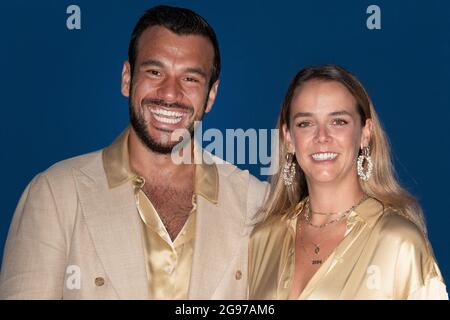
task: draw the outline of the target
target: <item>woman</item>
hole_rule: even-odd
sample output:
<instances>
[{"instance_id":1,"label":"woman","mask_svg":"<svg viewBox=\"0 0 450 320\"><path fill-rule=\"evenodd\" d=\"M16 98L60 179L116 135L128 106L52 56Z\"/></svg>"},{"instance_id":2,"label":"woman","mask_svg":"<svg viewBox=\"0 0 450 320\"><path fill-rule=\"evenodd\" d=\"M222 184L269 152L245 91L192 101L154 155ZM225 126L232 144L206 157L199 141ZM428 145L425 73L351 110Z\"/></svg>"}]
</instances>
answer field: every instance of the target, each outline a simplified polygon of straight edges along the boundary
<instances>
[{"instance_id":1,"label":"woman","mask_svg":"<svg viewBox=\"0 0 450 320\"><path fill-rule=\"evenodd\" d=\"M271 192L264 208L266 219L254 228L250 242L249 271L249 299L448 299L445 286L428 240L421 210L415 199L402 188L394 177L388 142L369 97L362 85L353 75L335 64L302 69L294 78L285 97L278 123L280 130L280 172L273 177Z\"/></svg>"}]
</instances>

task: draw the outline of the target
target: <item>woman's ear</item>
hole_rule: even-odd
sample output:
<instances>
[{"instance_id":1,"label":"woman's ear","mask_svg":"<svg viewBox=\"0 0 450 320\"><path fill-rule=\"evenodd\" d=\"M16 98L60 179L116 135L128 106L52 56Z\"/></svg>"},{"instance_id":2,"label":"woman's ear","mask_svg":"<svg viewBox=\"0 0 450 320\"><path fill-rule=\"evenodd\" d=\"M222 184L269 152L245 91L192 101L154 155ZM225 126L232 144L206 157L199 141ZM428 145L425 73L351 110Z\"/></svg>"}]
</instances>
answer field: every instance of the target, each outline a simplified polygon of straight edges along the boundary
<instances>
[{"instance_id":1,"label":"woman's ear","mask_svg":"<svg viewBox=\"0 0 450 320\"><path fill-rule=\"evenodd\" d=\"M293 141L290 130L286 124L283 124L282 127L282 132L287 151L291 153L293 153L295 149L294 146Z\"/></svg>"},{"instance_id":2,"label":"woman's ear","mask_svg":"<svg viewBox=\"0 0 450 320\"><path fill-rule=\"evenodd\" d=\"M372 121L370 118L368 118L363 128L362 129L361 145L361 149L364 147L368 146L370 142L372 134L372 130L373 126Z\"/></svg>"}]
</instances>

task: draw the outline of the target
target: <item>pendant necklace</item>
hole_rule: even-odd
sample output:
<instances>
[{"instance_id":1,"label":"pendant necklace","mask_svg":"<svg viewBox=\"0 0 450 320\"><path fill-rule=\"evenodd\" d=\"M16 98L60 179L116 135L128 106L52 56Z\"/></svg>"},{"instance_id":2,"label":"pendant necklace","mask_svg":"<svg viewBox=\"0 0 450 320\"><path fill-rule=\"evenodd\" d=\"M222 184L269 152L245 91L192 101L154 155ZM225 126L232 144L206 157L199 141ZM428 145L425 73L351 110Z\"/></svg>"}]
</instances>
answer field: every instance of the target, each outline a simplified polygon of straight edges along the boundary
<instances>
[{"instance_id":1,"label":"pendant necklace","mask_svg":"<svg viewBox=\"0 0 450 320\"><path fill-rule=\"evenodd\" d=\"M365 194L360 201L349 209L345 211L340 213L335 213L340 215L335 219L320 225L316 225L311 223L311 219L312 213L322 215L334 215L334 213L322 213L314 212L310 209L309 200L307 200L306 205L306 211L304 217L304 221L310 226L319 229L325 228L325 227L337 222L341 221L343 219L358 206L369 197ZM325 242L329 240L329 237L326 238L318 243L316 243L309 241L314 247L313 252L315 256L311 256L308 252L305 246L305 242L303 238L303 235L301 231L301 226L300 221L298 228L300 235L300 244L302 249L311 261L312 265L320 265L323 263L323 259L319 257L320 251L321 251L321 247Z\"/></svg>"}]
</instances>

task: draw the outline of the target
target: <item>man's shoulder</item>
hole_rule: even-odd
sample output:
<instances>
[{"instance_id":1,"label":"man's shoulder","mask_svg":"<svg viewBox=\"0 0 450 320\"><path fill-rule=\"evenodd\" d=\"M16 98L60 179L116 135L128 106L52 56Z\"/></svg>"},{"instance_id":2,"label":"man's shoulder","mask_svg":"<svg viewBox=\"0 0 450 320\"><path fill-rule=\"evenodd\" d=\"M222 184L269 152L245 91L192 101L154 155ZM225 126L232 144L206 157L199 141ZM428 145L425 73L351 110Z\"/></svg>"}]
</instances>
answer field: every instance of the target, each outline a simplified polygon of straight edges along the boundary
<instances>
[{"instance_id":1,"label":"man's shoulder","mask_svg":"<svg viewBox=\"0 0 450 320\"><path fill-rule=\"evenodd\" d=\"M224 160L211 154L208 154L217 167L219 176L225 177L228 181L237 181L241 180L246 181L249 185L249 187L256 188L264 190L267 188L268 183L260 180L256 177L251 174L248 170L241 169L235 165Z\"/></svg>"},{"instance_id":2,"label":"man's shoulder","mask_svg":"<svg viewBox=\"0 0 450 320\"><path fill-rule=\"evenodd\" d=\"M63 213L61 216L69 217L68 222L70 227L75 213L77 207L76 203L78 195L77 188L77 184L75 176L78 171L81 175L85 175L86 170L101 172L102 164L101 150L60 161L38 174L31 180L23 193L18 206L22 211L24 205L30 208L36 208L29 211L38 214L42 214L43 210L38 209L43 208L51 215L50 208L57 208L57 212Z\"/></svg>"},{"instance_id":3,"label":"man's shoulder","mask_svg":"<svg viewBox=\"0 0 450 320\"><path fill-rule=\"evenodd\" d=\"M267 193L269 188L269 184L267 182L259 180L258 178L254 176L247 170L241 169L234 165L227 162L223 162L216 165L218 169L219 178L222 185L225 183L231 185L234 190L243 194L242 191L246 190L247 196L251 198L257 197L259 199L255 202L261 203Z\"/></svg>"},{"instance_id":4,"label":"man's shoulder","mask_svg":"<svg viewBox=\"0 0 450 320\"><path fill-rule=\"evenodd\" d=\"M210 154L209 155L216 165L219 177L219 185L221 185L221 193L224 192L228 194L232 194L238 197L245 197L247 210L249 214L247 217L249 223L253 224L260 219L259 211L265 200L268 194L269 188L270 188L268 182L261 181L247 170L243 170L234 165Z\"/></svg>"},{"instance_id":5,"label":"man's shoulder","mask_svg":"<svg viewBox=\"0 0 450 320\"><path fill-rule=\"evenodd\" d=\"M58 179L70 176L72 176L74 170L82 170L85 168L92 168L93 170L97 170L102 168L102 150L98 150L96 151L80 155L57 162L41 173L41 175L45 176L49 179Z\"/></svg>"}]
</instances>

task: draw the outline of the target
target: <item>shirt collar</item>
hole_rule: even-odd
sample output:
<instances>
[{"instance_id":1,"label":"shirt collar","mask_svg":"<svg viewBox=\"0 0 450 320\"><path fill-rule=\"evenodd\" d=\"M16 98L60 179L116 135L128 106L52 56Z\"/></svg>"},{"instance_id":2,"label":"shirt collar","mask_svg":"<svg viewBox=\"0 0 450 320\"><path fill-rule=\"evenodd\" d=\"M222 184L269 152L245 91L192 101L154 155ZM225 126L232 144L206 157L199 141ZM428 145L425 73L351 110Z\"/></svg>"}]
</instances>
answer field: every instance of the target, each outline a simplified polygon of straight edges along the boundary
<instances>
[{"instance_id":1,"label":"shirt collar","mask_svg":"<svg viewBox=\"0 0 450 320\"><path fill-rule=\"evenodd\" d=\"M128 140L130 127L128 128L118 136L114 142L103 150L102 156L103 164L108 183L109 188L114 188L124 183L137 176L130 168L129 163ZM199 195L211 202L215 204L218 202L219 179L217 165L213 163L202 161L203 150L194 139L194 153L195 173L194 194Z\"/></svg>"},{"instance_id":2,"label":"shirt collar","mask_svg":"<svg viewBox=\"0 0 450 320\"><path fill-rule=\"evenodd\" d=\"M128 140L129 134L129 127L116 138L114 142L103 150L102 155L103 164L109 187L114 188L126 182L136 176L131 170L129 166Z\"/></svg>"},{"instance_id":3,"label":"shirt collar","mask_svg":"<svg viewBox=\"0 0 450 320\"><path fill-rule=\"evenodd\" d=\"M348 218L347 223L349 228L358 221L362 220L367 223L371 228L382 214L384 210L384 206L381 202L374 198L370 197L364 201L351 212Z\"/></svg>"}]
</instances>

